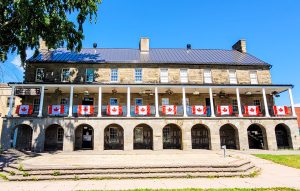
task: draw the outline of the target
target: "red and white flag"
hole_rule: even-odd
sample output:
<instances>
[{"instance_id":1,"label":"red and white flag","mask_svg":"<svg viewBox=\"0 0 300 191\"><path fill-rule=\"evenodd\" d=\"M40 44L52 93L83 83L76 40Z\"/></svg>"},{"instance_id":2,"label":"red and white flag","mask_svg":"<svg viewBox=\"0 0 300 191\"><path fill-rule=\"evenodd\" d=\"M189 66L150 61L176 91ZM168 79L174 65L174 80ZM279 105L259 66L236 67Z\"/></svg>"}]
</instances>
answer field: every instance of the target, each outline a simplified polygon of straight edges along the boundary
<instances>
[{"instance_id":1,"label":"red and white flag","mask_svg":"<svg viewBox=\"0 0 300 191\"><path fill-rule=\"evenodd\" d=\"M218 109L217 107L218 113L220 115L232 115L233 111L233 109L231 105L227 106L218 105Z\"/></svg>"},{"instance_id":2,"label":"red and white flag","mask_svg":"<svg viewBox=\"0 0 300 191\"><path fill-rule=\"evenodd\" d=\"M177 106L175 105L163 105L162 108L162 113L166 115L176 115L177 111Z\"/></svg>"},{"instance_id":3,"label":"red and white flag","mask_svg":"<svg viewBox=\"0 0 300 191\"><path fill-rule=\"evenodd\" d=\"M78 114L81 115L90 115L94 114L94 106L92 105L78 105Z\"/></svg>"},{"instance_id":4,"label":"red and white flag","mask_svg":"<svg viewBox=\"0 0 300 191\"><path fill-rule=\"evenodd\" d=\"M195 105L193 106L192 107L192 114L195 115L206 115L207 114L207 110L205 106L199 105Z\"/></svg>"},{"instance_id":5,"label":"red and white flag","mask_svg":"<svg viewBox=\"0 0 300 191\"><path fill-rule=\"evenodd\" d=\"M48 108L48 114L51 115L55 115L64 114L65 110L65 109L64 105L49 105Z\"/></svg>"},{"instance_id":6,"label":"red and white flag","mask_svg":"<svg viewBox=\"0 0 300 191\"><path fill-rule=\"evenodd\" d=\"M273 106L274 114L277 115L284 115L282 116L287 115L288 115L289 111L289 110L287 106Z\"/></svg>"},{"instance_id":7,"label":"red and white flag","mask_svg":"<svg viewBox=\"0 0 300 191\"><path fill-rule=\"evenodd\" d=\"M107 108L107 115L122 115L123 111L122 112L122 107L117 105L116 106L108 105Z\"/></svg>"},{"instance_id":8,"label":"red and white flag","mask_svg":"<svg viewBox=\"0 0 300 191\"><path fill-rule=\"evenodd\" d=\"M135 108L135 114L138 115L150 115L150 105L144 106L140 106L136 105Z\"/></svg>"},{"instance_id":9,"label":"red and white flag","mask_svg":"<svg viewBox=\"0 0 300 191\"><path fill-rule=\"evenodd\" d=\"M249 115L250 116L255 116L259 115L260 111L259 106L245 106L245 114Z\"/></svg>"},{"instance_id":10,"label":"red and white flag","mask_svg":"<svg viewBox=\"0 0 300 191\"><path fill-rule=\"evenodd\" d=\"M16 111L17 114L22 115L29 115L33 113L33 106L31 105L18 105Z\"/></svg>"}]
</instances>

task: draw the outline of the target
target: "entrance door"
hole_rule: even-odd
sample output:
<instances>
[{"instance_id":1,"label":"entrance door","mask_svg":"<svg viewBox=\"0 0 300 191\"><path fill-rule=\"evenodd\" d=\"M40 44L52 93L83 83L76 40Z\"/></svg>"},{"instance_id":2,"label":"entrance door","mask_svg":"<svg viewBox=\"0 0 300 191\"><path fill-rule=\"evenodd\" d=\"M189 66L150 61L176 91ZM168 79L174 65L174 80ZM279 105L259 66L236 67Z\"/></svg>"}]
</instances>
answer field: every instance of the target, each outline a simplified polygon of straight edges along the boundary
<instances>
[{"instance_id":1,"label":"entrance door","mask_svg":"<svg viewBox=\"0 0 300 191\"><path fill-rule=\"evenodd\" d=\"M82 105L93 105L94 103L94 98L87 98L85 97L82 101Z\"/></svg>"},{"instance_id":2,"label":"entrance door","mask_svg":"<svg viewBox=\"0 0 300 191\"><path fill-rule=\"evenodd\" d=\"M92 134L93 136L93 129L88 127L84 127L82 133L82 149L93 149L92 138L93 140Z\"/></svg>"}]
</instances>

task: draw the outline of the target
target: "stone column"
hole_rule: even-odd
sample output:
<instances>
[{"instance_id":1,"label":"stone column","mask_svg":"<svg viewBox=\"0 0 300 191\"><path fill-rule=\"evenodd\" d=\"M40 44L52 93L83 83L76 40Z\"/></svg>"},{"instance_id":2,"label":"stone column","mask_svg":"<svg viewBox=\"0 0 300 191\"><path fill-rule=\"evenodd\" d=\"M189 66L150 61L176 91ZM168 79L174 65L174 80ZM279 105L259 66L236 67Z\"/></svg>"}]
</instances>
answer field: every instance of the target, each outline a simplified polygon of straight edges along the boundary
<instances>
[{"instance_id":1,"label":"stone column","mask_svg":"<svg viewBox=\"0 0 300 191\"><path fill-rule=\"evenodd\" d=\"M74 86L71 86L70 89L70 95L69 108L68 117L72 117L73 109L73 98Z\"/></svg>"},{"instance_id":2,"label":"stone column","mask_svg":"<svg viewBox=\"0 0 300 191\"><path fill-rule=\"evenodd\" d=\"M183 116L186 117L187 117L187 113L186 102L186 96L185 89L183 86L182 91L182 98L183 112Z\"/></svg>"},{"instance_id":3,"label":"stone column","mask_svg":"<svg viewBox=\"0 0 300 191\"><path fill-rule=\"evenodd\" d=\"M102 87L99 87L98 92L98 112L97 117L102 117L101 109L102 107Z\"/></svg>"},{"instance_id":4,"label":"stone column","mask_svg":"<svg viewBox=\"0 0 300 191\"><path fill-rule=\"evenodd\" d=\"M40 102L39 109L38 117L42 117L43 113L43 109L44 97L44 92L45 86L42 86L40 98Z\"/></svg>"},{"instance_id":5,"label":"stone column","mask_svg":"<svg viewBox=\"0 0 300 191\"><path fill-rule=\"evenodd\" d=\"M9 110L7 116L10 117L12 116L13 105L13 101L15 89L15 86L12 86L12 89L9 102Z\"/></svg>"},{"instance_id":6,"label":"stone column","mask_svg":"<svg viewBox=\"0 0 300 191\"><path fill-rule=\"evenodd\" d=\"M239 91L239 88L236 88L236 92L238 107L238 113L239 111L238 117L243 117L241 105L240 95Z\"/></svg>"},{"instance_id":7,"label":"stone column","mask_svg":"<svg viewBox=\"0 0 300 191\"><path fill-rule=\"evenodd\" d=\"M159 117L159 104L158 93L158 89L159 88L155 87L155 117Z\"/></svg>"},{"instance_id":8,"label":"stone column","mask_svg":"<svg viewBox=\"0 0 300 191\"><path fill-rule=\"evenodd\" d=\"M219 128L220 130L219 124L215 121L208 121L206 125L209 127L209 131L210 135L209 134L210 142L210 149L213 150L220 150L221 147L220 134Z\"/></svg>"},{"instance_id":9,"label":"stone column","mask_svg":"<svg viewBox=\"0 0 300 191\"><path fill-rule=\"evenodd\" d=\"M154 122L154 119L151 123L151 124L153 128L153 150L156 151L163 150L162 129L164 127L165 123L161 123L161 120L155 120Z\"/></svg>"},{"instance_id":10,"label":"stone column","mask_svg":"<svg viewBox=\"0 0 300 191\"><path fill-rule=\"evenodd\" d=\"M193 123L189 122L185 121L181 127L182 135L182 149L186 151L187 150L192 150L192 142L191 133L191 129L193 125Z\"/></svg>"},{"instance_id":11,"label":"stone column","mask_svg":"<svg viewBox=\"0 0 300 191\"><path fill-rule=\"evenodd\" d=\"M291 105L292 113L293 117L297 117L297 115L295 111L294 102L293 97L292 90L293 89L289 88L289 96Z\"/></svg>"},{"instance_id":12,"label":"stone column","mask_svg":"<svg viewBox=\"0 0 300 191\"><path fill-rule=\"evenodd\" d=\"M103 123L102 121L98 119L99 120L95 120L94 127L95 127L94 130L94 150L97 151L103 151L104 149L104 131L102 127Z\"/></svg>"},{"instance_id":13,"label":"stone column","mask_svg":"<svg viewBox=\"0 0 300 191\"><path fill-rule=\"evenodd\" d=\"M131 105L130 104L130 87L127 87L127 117L131 117L130 110Z\"/></svg>"},{"instance_id":14,"label":"stone column","mask_svg":"<svg viewBox=\"0 0 300 191\"><path fill-rule=\"evenodd\" d=\"M36 120L36 123L32 125L33 130L32 139L32 150L35 152L42 152L44 150L45 134L45 127L43 122L41 118L40 120Z\"/></svg>"},{"instance_id":15,"label":"stone column","mask_svg":"<svg viewBox=\"0 0 300 191\"><path fill-rule=\"evenodd\" d=\"M262 88L263 96L265 111L265 117L270 117L268 106L266 95L266 93L265 88Z\"/></svg>"},{"instance_id":16,"label":"stone column","mask_svg":"<svg viewBox=\"0 0 300 191\"><path fill-rule=\"evenodd\" d=\"M129 120L126 120L126 122L123 127L124 127L124 149L125 151L129 151L133 150L133 128L135 126L131 124L133 123Z\"/></svg>"},{"instance_id":17,"label":"stone column","mask_svg":"<svg viewBox=\"0 0 300 191\"><path fill-rule=\"evenodd\" d=\"M71 119L65 121L64 135L63 150L63 151L70 152L70 151L74 151L75 139L75 130L74 123L73 123L69 120Z\"/></svg>"},{"instance_id":18,"label":"stone column","mask_svg":"<svg viewBox=\"0 0 300 191\"><path fill-rule=\"evenodd\" d=\"M211 117L217 117L215 115L214 106L213 97L212 88L209 88L210 100L211 113Z\"/></svg>"}]
</instances>

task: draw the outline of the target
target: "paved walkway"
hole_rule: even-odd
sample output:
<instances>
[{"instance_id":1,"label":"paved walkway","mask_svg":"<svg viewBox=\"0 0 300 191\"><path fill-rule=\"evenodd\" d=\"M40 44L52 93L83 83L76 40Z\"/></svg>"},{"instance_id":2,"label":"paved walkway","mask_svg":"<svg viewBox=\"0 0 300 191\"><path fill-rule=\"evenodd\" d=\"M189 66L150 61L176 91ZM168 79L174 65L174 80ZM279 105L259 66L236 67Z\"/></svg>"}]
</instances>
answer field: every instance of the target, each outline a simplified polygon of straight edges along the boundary
<instances>
[{"instance_id":1,"label":"paved walkway","mask_svg":"<svg viewBox=\"0 0 300 191\"><path fill-rule=\"evenodd\" d=\"M58 181L49 181L27 182L0 182L0 190L7 191L33 190L44 191L60 191L83 190L91 190L95 189L104 190L102 189L111 190L120 190L142 188L158 189L161 188L169 189L182 188L258 188L262 187L266 188L271 187L288 187L300 189L300 170L280 165L261 159L259 159L250 155L246 152L230 151L229 154L237 157L246 158L252 160L256 165L262 169L261 175L254 178L215 178L176 179L152 179L130 180L102 180ZM291 151L286 154L298 154L300 153ZM221 155L221 152L216 153ZM211 153L215 153L213 150Z\"/></svg>"}]
</instances>

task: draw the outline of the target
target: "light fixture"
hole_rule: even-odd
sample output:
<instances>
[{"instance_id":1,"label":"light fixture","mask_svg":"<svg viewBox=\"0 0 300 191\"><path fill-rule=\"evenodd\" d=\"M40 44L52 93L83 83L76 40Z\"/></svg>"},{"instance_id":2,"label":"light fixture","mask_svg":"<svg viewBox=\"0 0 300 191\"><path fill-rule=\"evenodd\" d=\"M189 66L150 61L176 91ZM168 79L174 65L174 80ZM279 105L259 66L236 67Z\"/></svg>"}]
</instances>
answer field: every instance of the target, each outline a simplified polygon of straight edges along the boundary
<instances>
[{"instance_id":1,"label":"light fixture","mask_svg":"<svg viewBox=\"0 0 300 191\"><path fill-rule=\"evenodd\" d=\"M84 91L84 95L87 96L89 95L89 91L85 90L87 91Z\"/></svg>"},{"instance_id":2,"label":"light fixture","mask_svg":"<svg viewBox=\"0 0 300 191\"><path fill-rule=\"evenodd\" d=\"M253 94L249 91L248 91L244 93L246 94L244 95L251 95Z\"/></svg>"},{"instance_id":3,"label":"light fixture","mask_svg":"<svg viewBox=\"0 0 300 191\"><path fill-rule=\"evenodd\" d=\"M168 89L167 91L166 89L166 93L170 95L172 95L174 92L170 89Z\"/></svg>"},{"instance_id":4,"label":"light fixture","mask_svg":"<svg viewBox=\"0 0 300 191\"><path fill-rule=\"evenodd\" d=\"M62 91L58 88L56 88L54 92L55 97L57 97L61 95L62 95Z\"/></svg>"},{"instance_id":5,"label":"light fixture","mask_svg":"<svg viewBox=\"0 0 300 191\"><path fill-rule=\"evenodd\" d=\"M112 91L113 96L114 95L117 94L117 90L114 88Z\"/></svg>"},{"instance_id":6,"label":"light fixture","mask_svg":"<svg viewBox=\"0 0 300 191\"><path fill-rule=\"evenodd\" d=\"M218 95L215 93L213 93L213 97L216 97Z\"/></svg>"},{"instance_id":7,"label":"light fixture","mask_svg":"<svg viewBox=\"0 0 300 191\"><path fill-rule=\"evenodd\" d=\"M219 96L221 98L225 98L226 96L225 92L224 91L220 91Z\"/></svg>"},{"instance_id":8,"label":"light fixture","mask_svg":"<svg viewBox=\"0 0 300 191\"><path fill-rule=\"evenodd\" d=\"M199 91L195 91L194 90L193 95L199 95L201 93Z\"/></svg>"}]
</instances>

